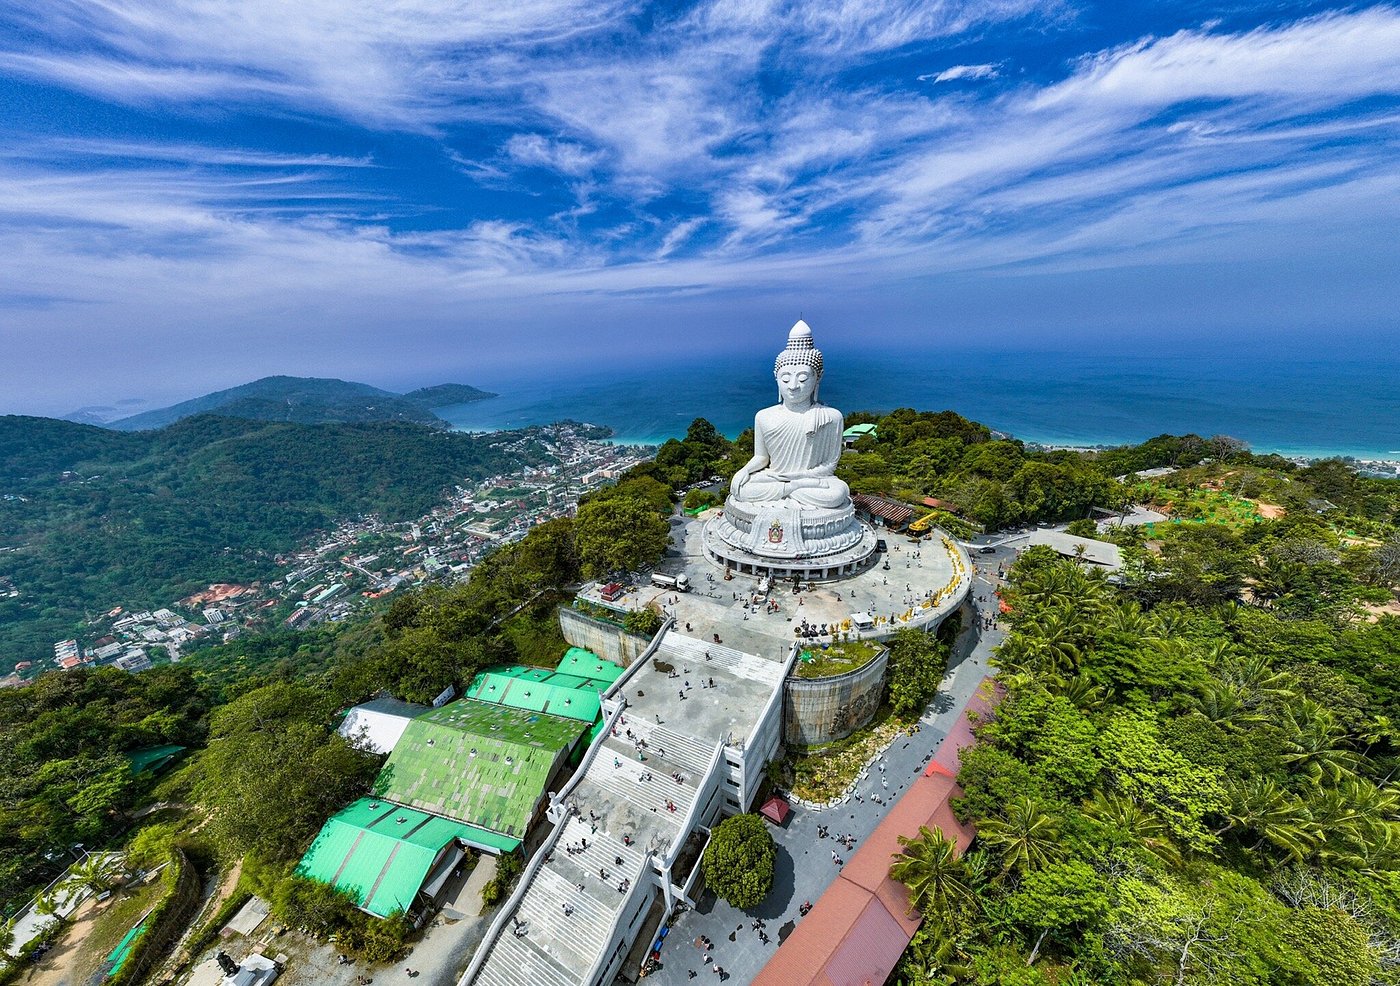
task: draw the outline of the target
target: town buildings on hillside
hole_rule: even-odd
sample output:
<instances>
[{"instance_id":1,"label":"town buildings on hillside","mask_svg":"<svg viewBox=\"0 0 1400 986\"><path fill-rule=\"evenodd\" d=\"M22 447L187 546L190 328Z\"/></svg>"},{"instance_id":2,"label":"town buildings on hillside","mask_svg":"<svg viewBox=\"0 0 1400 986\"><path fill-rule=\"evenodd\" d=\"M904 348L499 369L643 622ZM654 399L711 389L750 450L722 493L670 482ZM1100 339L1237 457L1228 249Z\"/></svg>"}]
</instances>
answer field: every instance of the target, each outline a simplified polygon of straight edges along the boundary
<instances>
[{"instance_id":1,"label":"town buildings on hillside","mask_svg":"<svg viewBox=\"0 0 1400 986\"><path fill-rule=\"evenodd\" d=\"M125 603L89 620L84 634L55 643L52 661L20 662L3 682L15 686L47 670L111 664L134 672L179 659L193 647L233 640L245 632L269 630L280 624L298 629L346 619L373 600L431 581L449 582L466 579L475 563L494 548L520 540L536 524L573 513L581 496L650 457L650 449L609 444L589 437L593 426L562 423L531 431L528 437L502 447L508 452L545 451L551 461L454 488L444 502L425 515L409 522L388 523L372 515L349 520L301 548L275 557L282 570L277 577L244 584L220 582L154 610L129 610ZM14 588L0 581L0 594Z\"/></svg>"}]
</instances>

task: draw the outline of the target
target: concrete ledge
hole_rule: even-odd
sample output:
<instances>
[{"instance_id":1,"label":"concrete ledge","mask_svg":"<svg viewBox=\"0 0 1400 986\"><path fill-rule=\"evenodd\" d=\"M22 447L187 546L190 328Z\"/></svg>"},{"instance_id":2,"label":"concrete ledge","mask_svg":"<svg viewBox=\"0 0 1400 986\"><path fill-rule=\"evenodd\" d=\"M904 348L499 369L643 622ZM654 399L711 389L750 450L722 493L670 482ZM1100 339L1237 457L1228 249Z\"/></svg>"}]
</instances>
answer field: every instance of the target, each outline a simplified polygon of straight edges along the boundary
<instances>
[{"instance_id":1,"label":"concrete ledge","mask_svg":"<svg viewBox=\"0 0 1400 986\"><path fill-rule=\"evenodd\" d=\"M831 742L844 738L869 723L879 711L889 656L888 648L882 650L863 666L836 676L810 679L790 678L785 682L784 741L790 744L807 746Z\"/></svg>"}]
</instances>

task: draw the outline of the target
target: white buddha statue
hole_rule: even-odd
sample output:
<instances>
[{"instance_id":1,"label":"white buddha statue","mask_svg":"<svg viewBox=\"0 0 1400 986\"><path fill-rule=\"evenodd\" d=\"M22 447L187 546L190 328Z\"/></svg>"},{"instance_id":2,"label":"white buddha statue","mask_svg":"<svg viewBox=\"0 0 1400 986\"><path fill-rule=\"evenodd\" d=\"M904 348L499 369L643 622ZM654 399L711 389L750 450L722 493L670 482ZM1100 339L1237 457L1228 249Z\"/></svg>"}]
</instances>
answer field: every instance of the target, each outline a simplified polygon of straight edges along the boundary
<instances>
[{"instance_id":1,"label":"white buddha statue","mask_svg":"<svg viewBox=\"0 0 1400 986\"><path fill-rule=\"evenodd\" d=\"M758 411L754 421L754 456L734 475L723 512L706 523L703 537L707 558L741 574L779 573L783 576L828 579L851 575L873 557L876 541L873 531L856 517L848 486L834 475L842 449L843 421L841 413L817 400L823 369L823 356L814 346L810 328L801 320L791 329L786 347L773 365L781 403Z\"/></svg>"},{"instance_id":2,"label":"white buddha statue","mask_svg":"<svg viewBox=\"0 0 1400 986\"><path fill-rule=\"evenodd\" d=\"M840 411L822 404L817 398L823 370L822 354L815 348L809 326L800 319L789 332L787 347L776 358L774 372L782 403L758 411L754 421L754 457L732 477L729 497L734 503L758 506L769 505L832 510L850 505L849 486L834 475L842 447L843 421Z\"/></svg>"}]
</instances>

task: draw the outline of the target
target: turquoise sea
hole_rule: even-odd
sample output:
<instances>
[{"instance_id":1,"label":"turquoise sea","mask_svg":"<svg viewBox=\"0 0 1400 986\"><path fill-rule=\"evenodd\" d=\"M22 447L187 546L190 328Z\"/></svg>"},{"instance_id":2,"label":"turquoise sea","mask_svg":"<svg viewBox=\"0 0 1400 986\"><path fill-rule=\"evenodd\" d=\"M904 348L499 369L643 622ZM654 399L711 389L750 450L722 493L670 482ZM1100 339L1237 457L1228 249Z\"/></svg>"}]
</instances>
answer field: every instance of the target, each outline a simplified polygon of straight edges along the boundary
<instances>
[{"instance_id":1,"label":"turquoise sea","mask_svg":"<svg viewBox=\"0 0 1400 986\"><path fill-rule=\"evenodd\" d=\"M1400 459L1400 356L1367 354L1365 359L1303 359L1254 353L1247 356L1026 353L929 353L828 353L822 400L846 412L911 407L928 410L950 409L1027 441L1051 444L1117 444L1138 442L1161 433L1227 434L1245 440L1254 449L1292 455ZM730 437L751 425L754 411L777 400L768 356L746 355L645 367L578 367L565 376L467 380L502 396L438 411L456 427L468 430L499 430L569 418L610 426L621 443L657 443L683 434L690 420L703 415Z\"/></svg>"}]
</instances>

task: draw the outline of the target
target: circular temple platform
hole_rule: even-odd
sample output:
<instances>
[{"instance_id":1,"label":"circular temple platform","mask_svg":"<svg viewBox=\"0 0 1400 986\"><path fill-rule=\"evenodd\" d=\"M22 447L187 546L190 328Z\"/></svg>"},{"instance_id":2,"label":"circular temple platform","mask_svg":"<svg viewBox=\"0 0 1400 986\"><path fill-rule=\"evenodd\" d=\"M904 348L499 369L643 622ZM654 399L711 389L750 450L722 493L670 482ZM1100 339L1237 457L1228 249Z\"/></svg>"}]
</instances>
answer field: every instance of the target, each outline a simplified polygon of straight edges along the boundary
<instances>
[{"instance_id":1,"label":"circular temple platform","mask_svg":"<svg viewBox=\"0 0 1400 986\"><path fill-rule=\"evenodd\" d=\"M724 524L721 516L704 525L702 540L704 555L723 570L736 574L759 576L771 576L776 579L798 578L808 582L828 582L848 578L862 571L878 561L876 550L878 537L870 525L853 520L848 529L851 533L836 550L817 554L795 554L789 557L751 551L723 535L732 528Z\"/></svg>"}]
</instances>

